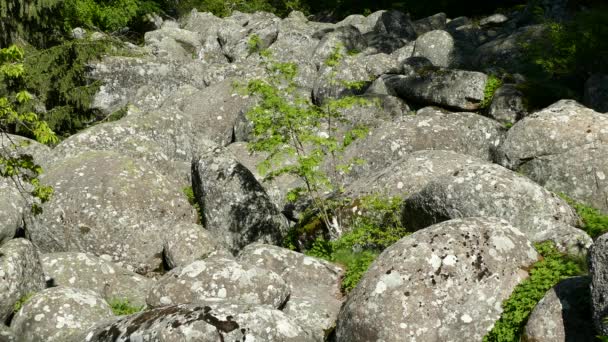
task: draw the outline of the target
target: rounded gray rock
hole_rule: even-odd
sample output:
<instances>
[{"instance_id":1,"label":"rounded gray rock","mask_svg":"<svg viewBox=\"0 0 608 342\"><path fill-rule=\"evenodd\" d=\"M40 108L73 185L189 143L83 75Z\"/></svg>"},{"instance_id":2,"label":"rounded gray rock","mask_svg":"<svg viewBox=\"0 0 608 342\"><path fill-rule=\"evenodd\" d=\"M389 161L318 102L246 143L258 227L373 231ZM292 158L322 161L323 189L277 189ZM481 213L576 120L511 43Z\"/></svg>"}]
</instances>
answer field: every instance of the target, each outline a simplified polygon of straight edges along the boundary
<instances>
[{"instance_id":1,"label":"rounded gray rock","mask_svg":"<svg viewBox=\"0 0 608 342\"><path fill-rule=\"evenodd\" d=\"M170 269L181 266L185 266L195 261L204 259L211 255L212 253L224 248L216 239L212 234L201 226L196 224L184 222L179 222L170 228L172 233L168 234L165 241L163 250L165 261Z\"/></svg>"}]
</instances>

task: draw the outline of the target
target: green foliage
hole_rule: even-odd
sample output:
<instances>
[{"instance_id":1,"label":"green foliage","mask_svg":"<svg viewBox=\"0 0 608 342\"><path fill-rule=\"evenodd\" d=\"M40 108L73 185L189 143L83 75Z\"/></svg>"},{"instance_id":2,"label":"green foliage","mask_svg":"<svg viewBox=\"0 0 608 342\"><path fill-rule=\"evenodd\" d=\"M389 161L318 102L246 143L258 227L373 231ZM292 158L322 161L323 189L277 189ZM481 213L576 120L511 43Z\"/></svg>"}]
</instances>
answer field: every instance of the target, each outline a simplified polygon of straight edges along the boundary
<instances>
[{"instance_id":1,"label":"green foliage","mask_svg":"<svg viewBox=\"0 0 608 342\"><path fill-rule=\"evenodd\" d=\"M16 313L17 313L28 300L32 298L35 293L31 292L24 295L17 300L13 306L13 312Z\"/></svg>"},{"instance_id":2,"label":"green foliage","mask_svg":"<svg viewBox=\"0 0 608 342\"><path fill-rule=\"evenodd\" d=\"M484 98L480 104L480 108L486 108L490 106L492 102L495 93L503 84L502 80L493 75L489 75L484 89Z\"/></svg>"},{"instance_id":3,"label":"green foliage","mask_svg":"<svg viewBox=\"0 0 608 342\"><path fill-rule=\"evenodd\" d=\"M607 232L608 232L608 215L604 215L597 209L576 201L562 193L560 195L570 206L574 208L582 220L582 224L579 228L585 231L591 237L594 239Z\"/></svg>"},{"instance_id":4,"label":"green foliage","mask_svg":"<svg viewBox=\"0 0 608 342\"><path fill-rule=\"evenodd\" d=\"M62 1L58 0L0 0L0 47L6 47L20 39L26 38L31 44L44 44L57 39L60 35L58 15Z\"/></svg>"},{"instance_id":5,"label":"green foliage","mask_svg":"<svg viewBox=\"0 0 608 342\"><path fill-rule=\"evenodd\" d=\"M399 209L402 204L402 198L383 198L376 196L368 196L355 201L356 211L350 223L351 229L335 241L328 241L321 237L316 239L306 254L341 264L346 268L345 276L342 281L342 290L347 293L354 289L369 266L382 251L405 236L409 234L402 225L399 215Z\"/></svg>"},{"instance_id":6,"label":"green foliage","mask_svg":"<svg viewBox=\"0 0 608 342\"><path fill-rule=\"evenodd\" d=\"M197 200L194 193L193 189L191 186L187 186L182 189L182 191L186 197L188 201L193 207L196 211L198 216L198 220L199 224L201 222L201 218L203 217L200 205Z\"/></svg>"},{"instance_id":7,"label":"green foliage","mask_svg":"<svg viewBox=\"0 0 608 342\"><path fill-rule=\"evenodd\" d=\"M132 306L128 299L114 298L108 302L115 316L130 315L142 311L144 308L144 306Z\"/></svg>"},{"instance_id":8,"label":"green foliage","mask_svg":"<svg viewBox=\"0 0 608 342\"><path fill-rule=\"evenodd\" d=\"M515 342L519 341L522 330L526 323L529 315L536 305L544 296L546 292L562 280L566 278L583 274L584 270L578 261L571 258L561 253L557 250L552 242L545 242L534 245L543 259L534 264L532 268L529 272L530 276L516 287L509 298L502 303L503 311L501 317L496 323L491 331L483 339L484 342L498 341L502 342L511 341Z\"/></svg>"},{"instance_id":9,"label":"green foliage","mask_svg":"<svg viewBox=\"0 0 608 342\"><path fill-rule=\"evenodd\" d=\"M351 122L342 114L343 110L354 106L369 103L365 99L352 96L329 100L321 106L314 105L309 98L300 95L295 79L299 70L294 63L282 63L274 61L267 52L262 55L268 78L250 81L244 90L250 95L257 96L259 101L246 115L253 125L253 138L248 145L251 152L262 152L267 154L267 158L258 165L259 171L268 179L287 174L299 177L306 186L290 191L287 198L292 201L303 195L307 197L320 215L327 228L331 227L331 215L325 195L332 192L340 194L342 187L339 180L340 172L347 172L351 164L343 162L342 153L349 144L367 134L367 129ZM325 64L336 66L332 60L340 61L341 57L332 55ZM338 124L351 128L338 134ZM330 164L328 172L324 171L328 160Z\"/></svg>"},{"instance_id":10,"label":"green foliage","mask_svg":"<svg viewBox=\"0 0 608 342\"><path fill-rule=\"evenodd\" d=\"M192 8L196 9L201 12L210 12L220 17L225 17L230 15L235 11L250 13L260 11L272 12L280 16L285 16L294 10L299 10L306 11L307 7L299 0L184 0L177 3L176 10L181 15L188 14Z\"/></svg>"},{"instance_id":11,"label":"green foliage","mask_svg":"<svg viewBox=\"0 0 608 342\"><path fill-rule=\"evenodd\" d=\"M97 28L103 31L110 32L116 31L142 20L145 14L160 11L160 7L157 2L149 0L104 0L100 1L94 0L65 0L63 3L62 13L65 29L70 30L75 27Z\"/></svg>"},{"instance_id":12,"label":"green foliage","mask_svg":"<svg viewBox=\"0 0 608 342\"><path fill-rule=\"evenodd\" d=\"M261 52L261 47L262 42L260 37L256 34L252 34L249 38L248 43L247 41L248 45L249 54L257 53Z\"/></svg>"},{"instance_id":13,"label":"green foliage","mask_svg":"<svg viewBox=\"0 0 608 342\"><path fill-rule=\"evenodd\" d=\"M31 99L31 95L26 91L20 90L12 97L0 97L0 134L4 134L17 128L28 132L41 143L57 143L57 138L49 126L34 113L30 111L20 111L16 107L26 105ZM50 199L53 191L51 187L45 186L40 183L38 177L42 172L42 168L34 162L33 158L29 155L18 153L19 146L15 144L7 144L14 146L15 151L3 150L0 154L0 177L6 178L8 177L31 184L31 195L43 203ZM0 78L8 79L14 81L21 79L26 74L22 63L24 56L23 50L14 45L8 48L0 49ZM35 214L41 211L38 203L32 203L32 210Z\"/></svg>"}]
</instances>

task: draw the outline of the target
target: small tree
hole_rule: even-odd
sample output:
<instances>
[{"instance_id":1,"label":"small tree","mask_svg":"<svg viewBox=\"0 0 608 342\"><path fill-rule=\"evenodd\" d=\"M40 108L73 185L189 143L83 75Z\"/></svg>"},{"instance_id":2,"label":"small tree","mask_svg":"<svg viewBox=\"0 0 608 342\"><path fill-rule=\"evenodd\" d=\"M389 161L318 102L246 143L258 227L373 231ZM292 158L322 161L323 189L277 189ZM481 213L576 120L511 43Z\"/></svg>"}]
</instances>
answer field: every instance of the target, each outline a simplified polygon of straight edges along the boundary
<instances>
[{"instance_id":1,"label":"small tree","mask_svg":"<svg viewBox=\"0 0 608 342\"><path fill-rule=\"evenodd\" d=\"M31 95L26 91L20 91L12 98L0 97L0 135L10 143L0 150L0 176L5 178L9 177L14 179L23 190L22 180L31 185L30 194L44 203L52 195L52 188L40 184L38 177L42 171L41 167L35 163L30 155L19 153L20 145L13 141L7 133L18 128L28 130L40 143L55 143L57 138L44 121L39 120L37 115L32 112L20 112L15 109L15 103L22 105L31 99ZM0 75L9 80L15 80L23 76L25 72L22 62L24 55L21 49L14 45L8 48L0 49ZM37 203L32 203L32 211L36 214L40 209Z\"/></svg>"},{"instance_id":2,"label":"small tree","mask_svg":"<svg viewBox=\"0 0 608 342\"><path fill-rule=\"evenodd\" d=\"M323 222L330 231L332 238L340 234L340 222L331 211L331 207L328 198L338 199L343 190L340 177L358 160L343 162L343 151L354 141L367 135L367 129L350 121L343 115L343 111L356 105L368 104L368 100L355 96L329 99L321 105L314 105L309 97L302 96L296 83L298 68L294 63L283 63L275 61L268 51L262 51L261 55L267 72L267 78L250 81L246 87L248 94L259 97L258 103L246 115L253 125L253 138L249 145L250 151L267 153L267 158L258 165L259 170L268 180L284 174L294 175L303 181L304 186L291 190L288 194L288 200L293 201L304 195L318 212ZM328 68L336 68L341 60L343 50L339 45L325 63ZM335 77L335 73L330 73L331 82L339 82Z\"/></svg>"}]
</instances>

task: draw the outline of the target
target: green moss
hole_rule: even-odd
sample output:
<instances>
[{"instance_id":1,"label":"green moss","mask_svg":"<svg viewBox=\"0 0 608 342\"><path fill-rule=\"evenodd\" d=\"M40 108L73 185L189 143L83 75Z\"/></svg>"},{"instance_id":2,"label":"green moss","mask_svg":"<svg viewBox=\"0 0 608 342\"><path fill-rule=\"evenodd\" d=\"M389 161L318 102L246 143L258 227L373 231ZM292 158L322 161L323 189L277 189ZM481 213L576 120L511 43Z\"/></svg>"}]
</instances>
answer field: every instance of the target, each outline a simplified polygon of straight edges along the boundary
<instances>
[{"instance_id":1,"label":"green moss","mask_svg":"<svg viewBox=\"0 0 608 342\"><path fill-rule=\"evenodd\" d=\"M198 223L202 222L202 221L203 216L201 208L197 200L192 187L191 186L187 186L182 189L182 191L186 197L188 201L196 211L198 218Z\"/></svg>"},{"instance_id":2,"label":"green moss","mask_svg":"<svg viewBox=\"0 0 608 342\"><path fill-rule=\"evenodd\" d=\"M29 292L31 293L28 293L19 298L19 299L13 306L13 312L16 313L18 312L27 301L33 297L34 293L33 292Z\"/></svg>"},{"instance_id":3,"label":"green moss","mask_svg":"<svg viewBox=\"0 0 608 342\"><path fill-rule=\"evenodd\" d=\"M142 311L144 308L144 306L132 306L128 299L124 298L114 298L108 302L113 312L116 316L130 315Z\"/></svg>"},{"instance_id":4,"label":"green moss","mask_svg":"<svg viewBox=\"0 0 608 342\"><path fill-rule=\"evenodd\" d=\"M591 237L594 239L607 232L608 232L608 215L604 215L597 209L576 201L569 197L563 193L559 194L568 204L574 208L582 220L582 224L579 228L585 231Z\"/></svg>"},{"instance_id":5,"label":"green moss","mask_svg":"<svg viewBox=\"0 0 608 342\"><path fill-rule=\"evenodd\" d=\"M536 249L543 258L532 266L528 278L516 286L510 297L502 303L503 312L500 318L495 324L492 330L484 337L483 342L490 342L497 341L504 342L511 341L516 342L520 341L520 336L530 314L538 302L545 296L546 292L562 280L570 277L584 274L584 268L581 264L581 261L560 253L552 242L544 242L535 245Z\"/></svg>"},{"instance_id":6,"label":"green moss","mask_svg":"<svg viewBox=\"0 0 608 342\"><path fill-rule=\"evenodd\" d=\"M492 75L489 75L485 85L484 92L484 98L480 104L480 108L486 108L490 106L492 102L495 93L503 84L502 80Z\"/></svg>"}]
</instances>

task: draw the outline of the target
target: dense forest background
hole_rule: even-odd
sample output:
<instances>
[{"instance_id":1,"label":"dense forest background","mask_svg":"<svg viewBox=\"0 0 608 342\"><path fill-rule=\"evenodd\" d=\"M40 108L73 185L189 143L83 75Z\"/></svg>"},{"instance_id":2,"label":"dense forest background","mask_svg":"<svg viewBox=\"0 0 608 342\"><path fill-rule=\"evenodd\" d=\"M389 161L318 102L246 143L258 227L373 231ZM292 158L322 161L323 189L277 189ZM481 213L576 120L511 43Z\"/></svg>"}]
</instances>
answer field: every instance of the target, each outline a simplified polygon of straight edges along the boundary
<instances>
[{"instance_id":1,"label":"dense forest background","mask_svg":"<svg viewBox=\"0 0 608 342\"><path fill-rule=\"evenodd\" d=\"M285 16L294 10L302 11L315 21L338 21L351 14L368 14L381 9L393 9L408 13L414 20L440 12L446 13L449 18L464 16L477 20L485 15L517 11L529 14L528 24L542 24L548 27L546 36L540 44L529 45L527 54L530 70L526 75L530 80L528 90L531 104L536 107L545 106L560 98L580 99L584 83L591 74L608 72L608 8L603 0L571 0L567 1L539 0L426 0L389 1L385 0L247 0L0 0L0 48L16 44L25 51L23 62L25 73L19 78L0 77L0 97L13 98L24 89L32 94L34 100L23 103L14 102L20 111L35 111L62 138L103 119L89 109L90 101L100 85L86 78L86 66L88 62L109 53L120 54L120 45L127 41L136 44L141 43L145 32L154 29L155 18L177 19L194 9L211 12L218 16L229 16L233 11L251 12L261 10ZM77 28L92 32L99 32L102 39L74 39ZM567 15L556 17L546 11L556 3L566 3ZM15 125L2 129L28 136Z\"/></svg>"}]
</instances>

